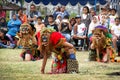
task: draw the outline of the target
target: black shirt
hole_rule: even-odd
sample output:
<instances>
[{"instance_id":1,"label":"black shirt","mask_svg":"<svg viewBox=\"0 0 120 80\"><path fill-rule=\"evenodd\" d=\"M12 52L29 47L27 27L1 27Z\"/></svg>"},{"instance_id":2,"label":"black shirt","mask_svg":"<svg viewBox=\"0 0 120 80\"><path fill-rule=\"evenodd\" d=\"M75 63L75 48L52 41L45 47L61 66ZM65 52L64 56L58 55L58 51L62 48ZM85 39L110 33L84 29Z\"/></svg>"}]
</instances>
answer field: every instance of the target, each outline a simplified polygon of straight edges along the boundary
<instances>
[{"instance_id":1,"label":"black shirt","mask_svg":"<svg viewBox=\"0 0 120 80\"><path fill-rule=\"evenodd\" d=\"M58 28L57 24L51 24L53 25L47 24L46 23L46 27L50 27L54 29L58 32Z\"/></svg>"},{"instance_id":2,"label":"black shirt","mask_svg":"<svg viewBox=\"0 0 120 80\"><path fill-rule=\"evenodd\" d=\"M6 36L3 37L5 38L1 38L0 36L0 43L2 43L6 45L9 40L10 42L10 39Z\"/></svg>"}]
</instances>

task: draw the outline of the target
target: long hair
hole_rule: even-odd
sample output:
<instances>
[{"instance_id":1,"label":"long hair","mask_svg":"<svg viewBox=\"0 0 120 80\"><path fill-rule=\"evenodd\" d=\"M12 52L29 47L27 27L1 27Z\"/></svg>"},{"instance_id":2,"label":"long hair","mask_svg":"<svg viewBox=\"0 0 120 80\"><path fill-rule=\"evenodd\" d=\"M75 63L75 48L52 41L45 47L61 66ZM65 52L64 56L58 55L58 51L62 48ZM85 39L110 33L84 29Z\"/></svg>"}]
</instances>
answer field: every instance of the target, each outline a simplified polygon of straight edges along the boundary
<instances>
[{"instance_id":1,"label":"long hair","mask_svg":"<svg viewBox=\"0 0 120 80\"><path fill-rule=\"evenodd\" d=\"M46 54L50 54L51 51L50 46L50 33L43 33L40 38L40 50L41 54L45 55L43 54L45 53ZM46 36L47 38L46 42L43 42L43 37Z\"/></svg>"},{"instance_id":2,"label":"long hair","mask_svg":"<svg viewBox=\"0 0 120 80\"><path fill-rule=\"evenodd\" d=\"M50 37L51 33L55 31L54 29L50 28L43 28L43 29L40 34L41 34L40 37L40 50L41 54L45 55L44 54L44 53L48 55L51 55L52 47L53 47L50 41Z\"/></svg>"},{"instance_id":3,"label":"long hair","mask_svg":"<svg viewBox=\"0 0 120 80\"><path fill-rule=\"evenodd\" d=\"M106 43L106 39L104 30L97 28L93 31L93 36L92 41L94 42L96 49L97 47L100 51L105 48Z\"/></svg>"}]
</instances>

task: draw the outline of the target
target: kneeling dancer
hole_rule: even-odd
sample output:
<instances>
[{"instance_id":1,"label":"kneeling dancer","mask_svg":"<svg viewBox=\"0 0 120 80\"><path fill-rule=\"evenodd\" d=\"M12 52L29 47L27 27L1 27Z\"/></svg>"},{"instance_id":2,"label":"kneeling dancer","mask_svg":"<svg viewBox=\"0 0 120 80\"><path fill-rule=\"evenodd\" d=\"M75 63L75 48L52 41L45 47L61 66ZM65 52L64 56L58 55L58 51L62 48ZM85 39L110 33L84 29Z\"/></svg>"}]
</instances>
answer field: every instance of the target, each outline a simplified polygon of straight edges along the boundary
<instances>
[{"instance_id":1,"label":"kneeling dancer","mask_svg":"<svg viewBox=\"0 0 120 80\"><path fill-rule=\"evenodd\" d=\"M39 49L40 51L43 55L44 56L42 65L41 69L41 73L44 73L47 60L49 56L51 56L52 51L54 54L54 58L52 62L52 66L51 73L73 73L73 72L77 73L78 71L78 63L76 59L75 53L75 49L74 46L66 41L65 37L63 37L61 33L55 31L54 29L50 28L45 28L41 31L40 40L40 44Z\"/></svg>"}]
</instances>

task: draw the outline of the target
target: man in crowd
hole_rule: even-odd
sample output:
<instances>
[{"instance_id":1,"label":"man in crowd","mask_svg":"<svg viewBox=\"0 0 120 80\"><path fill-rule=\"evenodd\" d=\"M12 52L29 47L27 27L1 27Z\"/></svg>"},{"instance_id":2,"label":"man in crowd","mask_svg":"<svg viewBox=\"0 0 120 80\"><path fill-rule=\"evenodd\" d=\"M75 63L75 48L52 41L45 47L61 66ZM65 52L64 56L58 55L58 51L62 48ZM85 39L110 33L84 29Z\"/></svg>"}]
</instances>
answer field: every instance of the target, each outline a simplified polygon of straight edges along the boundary
<instances>
[{"instance_id":1,"label":"man in crowd","mask_svg":"<svg viewBox=\"0 0 120 80\"><path fill-rule=\"evenodd\" d=\"M28 14L28 20L30 23L31 24L35 24L38 16L41 16L41 13L36 10L36 6L33 4L31 4L30 8L30 12Z\"/></svg>"}]
</instances>

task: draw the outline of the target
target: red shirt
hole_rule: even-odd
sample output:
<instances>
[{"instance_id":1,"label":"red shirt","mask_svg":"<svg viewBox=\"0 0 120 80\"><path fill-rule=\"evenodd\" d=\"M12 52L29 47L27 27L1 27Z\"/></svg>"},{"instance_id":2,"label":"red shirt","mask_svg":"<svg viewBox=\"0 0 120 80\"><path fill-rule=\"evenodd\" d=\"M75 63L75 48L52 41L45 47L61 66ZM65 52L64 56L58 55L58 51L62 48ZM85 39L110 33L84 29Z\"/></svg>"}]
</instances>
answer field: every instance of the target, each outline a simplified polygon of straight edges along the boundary
<instances>
[{"instance_id":1,"label":"red shirt","mask_svg":"<svg viewBox=\"0 0 120 80\"><path fill-rule=\"evenodd\" d=\"M6 12L4 11L0 11L0 18L3 18L1 17L6 18Z\"/></svg>"}]
</instances>

